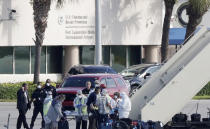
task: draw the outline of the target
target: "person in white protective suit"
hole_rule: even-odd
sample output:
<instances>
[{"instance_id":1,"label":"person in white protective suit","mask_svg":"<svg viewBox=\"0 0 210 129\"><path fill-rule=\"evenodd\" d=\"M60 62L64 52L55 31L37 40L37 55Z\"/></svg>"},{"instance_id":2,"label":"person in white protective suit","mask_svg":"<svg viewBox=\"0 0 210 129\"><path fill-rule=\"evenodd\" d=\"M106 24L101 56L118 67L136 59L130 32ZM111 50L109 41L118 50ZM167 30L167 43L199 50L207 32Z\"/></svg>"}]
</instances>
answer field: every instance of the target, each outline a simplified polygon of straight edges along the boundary
<instances>
[{"instance_id":1,"label":"person in white protective suit","mask_svg":"<svg viewBox=\"0 0 210 129\"><path fill-rule=\"evenodd\" d=\"M121 92L123 93L120 93L121 101L120 101L118 106L119 106L118 110L119 114L119 119L129 118L128 117L131 110L131 103L130 99L126 93L125 92Z\"/></svg>"},{"instance_id":2,"label":"person in white protective suit","mask_svg":"<svg viewBox=\"0 0 210 129\"><path fill-rule=\"evenodd\" d=\"M53 100L52 92L50 91L46 93L48 94L47 95L45 99L44 98L43 107L43 113L45 122L49 119L46 117L49 109Z\"/></svg>"}]
</instances>

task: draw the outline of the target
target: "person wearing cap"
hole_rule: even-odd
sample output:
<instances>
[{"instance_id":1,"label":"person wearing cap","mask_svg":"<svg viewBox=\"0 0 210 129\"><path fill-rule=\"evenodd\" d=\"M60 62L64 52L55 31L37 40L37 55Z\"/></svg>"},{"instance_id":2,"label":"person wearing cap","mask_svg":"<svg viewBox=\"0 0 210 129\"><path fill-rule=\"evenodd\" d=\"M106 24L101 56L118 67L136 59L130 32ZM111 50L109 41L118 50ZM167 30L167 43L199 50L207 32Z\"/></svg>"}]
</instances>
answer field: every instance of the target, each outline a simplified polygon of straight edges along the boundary
<instances>
[{"instance_id":1,"label":"person wearing cap","mask_svg":"<svg viewBox=\"0 0 210 129\"><path fill-rule=\"evenodd\" d=\"M23 83L21 88L17 91L17 108L19 112L19 116L18 116L16 128L19 129L21 129L22 122L24 127L24 128L29 129L26 119L26 114L27 110L31 108L28 95L28 85L25 83Z\"/></svg>"},{"instance_id":2,"label":"person wearing cap","mask_svg":"<svg viewBox=\"0 0 210 129\"><path fill-rule=\"evenodd\" d=\"M96 104L97 98L101 97L100 96L101 89L100 88L100 87L96 87L94 92L91 93L88 97L87 101L86 105L87 104L89 119L89 125L88 129L97 129L98 125L98 121L97 123L98 117L98 110Z\"/></svg>"},{"instance_id":3,"label":"person wearing cap","mask_svg":"<svg viewBox=\"0 0 210 129\"><path fill-rule=\"evenodd\" d=\"M114 96L111 100L110 102L111 106L110 117L113 119L117 119L118 110L119 104L120 100L121 101L120 97L120 93L119 92L115 92L114 95Z\"/></svg>"},{"instance_id":4,"label":"person wearing cap","mask_svg":"<svg viewBox=\"0 0 210 129\"><path fill-rule=\"evenodd\" d=\"M43 89L44 93L44 99L47 95L47 92L51 91L52 93L53 98L55 98L56 94L56 88L55 87L51 85L51 80L49 79L47 79Z\"/></svg>"},{"instance_id":5,"label":"person wearing cap","mask_svg":"<svg viewBox=\"0 0 210 129\"><path fill-rule=\"evenodd\" d=\"M114 96L111 100L111 105L112 109L118 108L119 103L121 99L120 98L120 93L119 92L115 92L114 95Z\"/></svg>"},{"instance_id":6,"label":"person wearing cap","mask_svg":"<svg viewBox=\"0 0 210 129\"><path fill-rule=\"evenodd\" d=\"M32 117L30 127L30 129L33 129L34 123L36 119L38 114L40 113L42 117L42 122L41 127L44 128L45 122L44 124L43 113L43 102L44 100L43 95L44 93L42 89L41 82L38 82L37 87L33 93L32 92L31 102L35 103L34 104L34 108Z\"/></svg>"},{"instance_id":7,"label":"person wearing cap","mask_svg":"<svg viewBox=\"0 0 210 129\"><path fill-rule=\"evenodd\" d=\"M96 104L97 108L98 106L99 118L99 129L101 128L101 124L107 121L108 119L111 108L110 100L110 96L108 94L106 89L103 89L101 93L101 96L97 99Z\"/></svg>"},{"instance_id":8,"label":"person wearing cap","mask_svg":"<svg viewBox=\"0 0 210 129\"><path fill-rule=\"evenodd\" d=\"M87 101L87 97L84 95L83 95L81 90L78 90L77 92L77 96L74 100L75 113L76 111L77 115L75 116L76 120L76 129L80 129L81 124L82 122L82 129L87 129L87 122L88 118L87 105L86 106Z\"/></svg>"},{"instance_id":9,"label":"person wearing cap","mask_svg":"<svg viewBox=\"0 0 210 129\"><path fill-rule=\"evenodd\" d=\"M129 118L128 117L131 110L131 103L130 99L126 93L125 92L121 92L123 93L120 93L121 101L120 101L118 106L119 106L118 110L119 114L119 119Z\"/></svg>"}]
</instances>

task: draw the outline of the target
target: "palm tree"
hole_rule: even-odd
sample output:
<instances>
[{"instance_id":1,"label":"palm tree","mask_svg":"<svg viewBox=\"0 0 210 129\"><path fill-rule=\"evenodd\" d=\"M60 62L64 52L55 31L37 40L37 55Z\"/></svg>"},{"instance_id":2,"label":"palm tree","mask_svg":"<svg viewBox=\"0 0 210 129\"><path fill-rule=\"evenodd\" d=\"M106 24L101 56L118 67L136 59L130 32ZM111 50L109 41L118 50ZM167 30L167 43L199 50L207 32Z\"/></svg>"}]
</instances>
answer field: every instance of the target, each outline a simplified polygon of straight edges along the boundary
<instances>
[{"instance_id":1,"label":"palm tree","mask_svg":"<svg viewBox=\"0 0 210 129\"><path fill-rule=\"evenodd\" d=\"M164 0L165 6L165 14L162 33L161 51L161 62L165 61L167 59L168 55L168 46L169 38L170 22L173 10L174 4L175 4L177 0Z\"/></svg>"},{"instance_id":2,"label":"palm tree","mask_svg":"<svg viewBox=\"0 0 210 129\"><path fill-rule=\"evenodd\" d=\"M189 21L188 21L186 33L185 38L186 39L194 32L197 26L201 21L203 16L207 11L210 5L210 0L189 0L189 5L187 9L187 13L189 17Z\"/></svg>"},{"instance_id":3,"label":"palm tree","mask_svg":"<svg viewBox=\"0 0 210 129\"><path fill-rule=\"evenodd\" d=\"M45 32L45 31L47 27L48 12L49 12L52 0L32 0L33 8L34 21L35 35L35 41L34 39L35 45L35 57L34 74L34 83L37 83L39 81L40 67L40 63L41 63L40 59L41 51L43 43ZM56 0L57 4L57 7L61 7L61 6L64 1L65 0Z\"/></svg>"}]
</instances>

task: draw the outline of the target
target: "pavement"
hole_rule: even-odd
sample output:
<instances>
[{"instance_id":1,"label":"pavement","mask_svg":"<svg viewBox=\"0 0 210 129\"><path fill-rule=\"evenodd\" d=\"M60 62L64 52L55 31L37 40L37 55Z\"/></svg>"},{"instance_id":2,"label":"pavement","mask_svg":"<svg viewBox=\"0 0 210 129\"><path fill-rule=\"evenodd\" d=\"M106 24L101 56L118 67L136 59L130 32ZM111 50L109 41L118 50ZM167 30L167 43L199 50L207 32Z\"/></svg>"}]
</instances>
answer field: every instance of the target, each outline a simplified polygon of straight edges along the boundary
<instances>
[{"instance_id":1,"label":"pavement","mask_svg":"<svg viewBox=\"0 0 210 129\"><path fill-rule=\"evenodd\" d=\"M208 117L207 112L209 112L207 108L210 108L210 100L192 100L187 104L185 106L181 111L181 112L186 114L188 115L188 119L190 119L190 115L194 113L196 113L196 109L197 111L197 113L201 114L201 118L206 118ZM198 109L197 110L197 105L198 105Z\"/></svg>"},{"instance_id":2,"label":"pavement","mask_svg":"<svg viewBox=\"0 0 210 129\"><path fill-rule=\"evenodd\" d=\"M14 102L0 102L0 129L7 129L7 128L3 126L6 125L7 125L8 117L9 113L11 115L10 118L9 124L9 128L8 129L16 129L16 125L18 116L19 114L18 115L18 110L16 108L16 103ZM41 115L39 114L35 122L34 127L33 129L40 129L41 127ZM33 105L32 108L27 112L26 116L28 125L30 126L30 124L33 112ZM74 129L76 127L75 122L75 120L68 120L69 122L70 129ZM23 127L21 128L23 129Z\"/></svg>"},{"instance_id":3,"label":"pavement","mask_svg":"<svg viewBox=\"0 0 210 129\"><path fill-rule=\"evenodd\" d=\"M16 124L18 116L18 111L16 108L16 103L14 102L0 102L0 129L8 129L3 126L6 125L8 120L8 114L11 114L9 125L9 129L14 129L16 128ZM187 104L186 104L184 108L181 111L181 112L186 114L189 116L188 119L190 118L190 115L196 112L197 106L198 104L198 108L197 113L200 113L202 117L202 118L207 117L207 111L208 113L207 107L210 107L210 100L192 100ZM37 119L35 122L34 129L40 129L41 127L41 115L38 115ZM33 106L32 109L27 112L27 116L26 114L28 124L30 125L30 123L33 111ZM75 125L75 121L73 120L67 120L69 121L70 129L72 129L76 128Z\"/></svg>"}]
</instances>

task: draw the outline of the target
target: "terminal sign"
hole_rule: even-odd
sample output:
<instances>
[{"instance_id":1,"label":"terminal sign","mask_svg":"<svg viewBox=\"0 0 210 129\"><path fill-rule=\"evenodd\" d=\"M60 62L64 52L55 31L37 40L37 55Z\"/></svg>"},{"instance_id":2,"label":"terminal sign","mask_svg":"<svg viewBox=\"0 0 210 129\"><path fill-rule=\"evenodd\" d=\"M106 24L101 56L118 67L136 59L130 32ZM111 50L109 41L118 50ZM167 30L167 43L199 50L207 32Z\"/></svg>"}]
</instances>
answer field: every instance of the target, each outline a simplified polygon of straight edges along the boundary
<instances>
[{"instance_id":1,"label":"terminal sign","mask_svg":"<svg viewBox=\"0 0 210 129\"><path fill-rule=\"evenodd\" d=\"M64 32L65 30L65 39L75 40L76 39L94 39L94 35L95 33L93 24L92 27L88 22L89 19L88 16L82 15L66 15L64 16L59 16L58 19L58 24L60 25L64 25L65 27Z\"/></svg>"}]
</instances>

